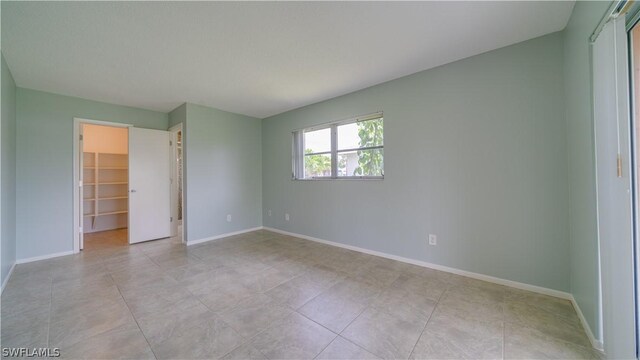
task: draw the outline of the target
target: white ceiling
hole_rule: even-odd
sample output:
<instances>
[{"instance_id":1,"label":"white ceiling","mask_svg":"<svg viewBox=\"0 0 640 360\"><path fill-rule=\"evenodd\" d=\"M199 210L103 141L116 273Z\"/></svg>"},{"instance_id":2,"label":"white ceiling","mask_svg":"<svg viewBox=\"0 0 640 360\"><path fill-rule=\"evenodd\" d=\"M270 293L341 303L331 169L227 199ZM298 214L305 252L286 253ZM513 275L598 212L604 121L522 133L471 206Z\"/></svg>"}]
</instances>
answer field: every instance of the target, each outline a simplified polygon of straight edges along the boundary
<instances>
[{"instance_id":1,"label":"white ceiling","mask_svg":"<svg viewBox=\"0 0 640 360\"><path fill-rule=\"evenodd\" d=\"M552 1L542 2L154 2L2 2L2 51L18 86L113 103L167 112L186 101L262 118L357 90L406 75L563 29L572 11L573 2Z\"/></svg>"}]
</instances>

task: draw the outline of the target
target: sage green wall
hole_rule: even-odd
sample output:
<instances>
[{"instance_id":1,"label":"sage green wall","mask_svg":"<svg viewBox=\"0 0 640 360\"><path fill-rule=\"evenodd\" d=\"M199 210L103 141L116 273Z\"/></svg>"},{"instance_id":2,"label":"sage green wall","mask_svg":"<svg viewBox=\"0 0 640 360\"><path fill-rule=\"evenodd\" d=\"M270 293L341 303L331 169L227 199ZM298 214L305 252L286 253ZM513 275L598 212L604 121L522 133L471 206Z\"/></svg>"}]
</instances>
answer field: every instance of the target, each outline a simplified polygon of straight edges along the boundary
<instances>
[{"instance_id":1,"label":"sage green wall","mask_svg":"<svg viewBox=\"0 0 640 360\"><path fill-rule=\"evenodd\" d=\"M563 97L563 45L561 33L555 33L395 80L350 94L271 117L263 120L263 221L266 226L391 254L563 291L569 291L568 196L566 134ZM295 129L381 110L385 113L385 179L381 181L291 181L291 132ZM438 246L427 246L428 233L438 234ZM283 220L285 211L291 215L290 221Z\"/></svg>"},{"instance_id":2,"label":"sage green wall","mask_svg":"<svg viewBox=\"0 0 640 360\"><path fill-rule=\"evenodd\" d=\"M14 80L3 56L0 55L1 61L1 127L0 131L1 137L1 205L1 217L0 221L1 233L1 283L3 283L16 259L16 86Z\"/></svg>"},{"instance_id":3,"label":"sage green wall","mask_svg":"<svg viewBox=\"0 0 640 360\"><path fill-rule=\"evenodd\" d=\"M183 127L186 120L186 118L187 104L185 103L172 110L168 115L169 127L170 128L181 123L183 124Z\"/></svg>"},{"instance_id":4,"label":"sage green wall","mask_svg":"<svg viewBox=\"0 0 640 360\"><path fill-rule=\"evenodd\" d=\"M168 126L168 114L87 100L27 89L17 88L17 258L22 259L64 252L73 250L73 117L132 124L139 127L166 130Z\"/></svg>"},{"instance_id":5,"label":"sage green wall","mask_svg":"<svg viewBox=\"0 0 640 360\"><path fill-rule=\"evenodd\" d=\"M186 226L186 234L188 241L205 239L228 233L261 226L262 222L262 170L261 120L194 104L187 104L186 111L185 176L185 192L187 221ZM232 214L232 221L227 223L226 214Z\"/></svg>"},{"instance_id":6,"label":"sage green wall","mask_svg":"<svg viewBox=\"0 0 640 360\"><path fill-rule=\"evenodd\" d=\"M572 14L564 33L564 71L568 161L568 177L570 186L569 209L571 264L570 273L571 291L596 338L601 339L599 319L599 288L597 229L594 134L593 129L591 71L589 37L608 8L610 2L585 2L577 1Z\"/></svg>"}]
</instances>

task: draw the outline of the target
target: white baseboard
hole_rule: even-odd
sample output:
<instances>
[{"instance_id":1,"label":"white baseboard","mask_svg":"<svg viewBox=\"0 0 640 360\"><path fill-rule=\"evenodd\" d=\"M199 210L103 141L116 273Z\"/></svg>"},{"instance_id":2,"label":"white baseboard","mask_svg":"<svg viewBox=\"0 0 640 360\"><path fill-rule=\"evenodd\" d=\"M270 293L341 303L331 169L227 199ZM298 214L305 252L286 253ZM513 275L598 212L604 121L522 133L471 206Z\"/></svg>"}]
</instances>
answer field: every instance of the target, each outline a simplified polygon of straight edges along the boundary
<instances>
[{"instance_id":1,"label":"white baseboard","mask_svg":"<svg viewBox=\"0 0 640 360\"><path fill-rule=\"evenodd\" d=\"M70 251L62 252L51 254L34 257L16 260L16 263L19 264L29 263L31 262L49 259L64 256L75 254L73 250Z\"/></svg>"},{"instance_id":2,"label":"white baseboard","mask_svg":"<svg viewBox=\"0 0 640 360\"><path fill-rule=\"evenodd\" d=\"M577 314L591 344L593 348L603 353L603 344L601 340L596 339L581 309L572 295L571 297L571 302Z\"/></svg>"},{"instance_id":3,"label":"white baseboard","mask_svg":"<svg viewBox=\"0 0 640 360\"><path fill-rule=\"evenodd\" d=\"M186 242L186 245L189 246L206 242L211 241L218 240L227 237L241 234L245 233L260 230L264 228L261 226L228 233L218 235Z\"/></svg>"},{"instance_id":4,"label":"white baseboard","mask_svg":"<svg viewBox=\"0 0 640 360\"><path fill-rule=\"evenodd\" d=\"M445 266L422 261L389 254L381 252L335 242L273 228L267 227L262 227L266 230L282 234L296 237L320 243L347 249L411 264L464 276L471 278L529 291L560 298L570 300L577 313L583 327L594 349L602 352L603 348L602 342L594 337L593 333L580 308L571 293L505 279Z\"/></svg>"},{"instance_id":5,"label":"white baseboard","mask_svg":"<svg viewBox=\"0 0 640 360\"><path fill-rule=\"evenodd\" d=\"M2 294L16 266L16 262L14 262L10 268L10 269L6 277L2 283L0 290L0 294Z\"/></svg>"}]
</instances>

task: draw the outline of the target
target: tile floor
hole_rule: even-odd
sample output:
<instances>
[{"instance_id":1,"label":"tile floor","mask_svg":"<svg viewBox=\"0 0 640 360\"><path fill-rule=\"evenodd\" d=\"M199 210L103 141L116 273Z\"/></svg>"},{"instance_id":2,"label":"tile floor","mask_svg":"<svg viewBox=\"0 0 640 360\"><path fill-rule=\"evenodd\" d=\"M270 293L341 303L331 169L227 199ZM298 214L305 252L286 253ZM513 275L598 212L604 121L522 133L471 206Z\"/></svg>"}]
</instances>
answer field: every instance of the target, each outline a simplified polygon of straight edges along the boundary
<instances>
[{"instance_id":1,"label":"tile floor","mask_svg":"<svg viewBox=\"0 0 640 360\"><path fill-rule=\"evenodd\" d=\"M1 339L2 347L60 347L62 358L253 359L401 359L596 358L571 304L566 301L260 230L186 248L178 239L168 239L127 246L125 230L87 236L85 250L79 254L17 266L2 296Z\"/></svg>"}]
</instances>

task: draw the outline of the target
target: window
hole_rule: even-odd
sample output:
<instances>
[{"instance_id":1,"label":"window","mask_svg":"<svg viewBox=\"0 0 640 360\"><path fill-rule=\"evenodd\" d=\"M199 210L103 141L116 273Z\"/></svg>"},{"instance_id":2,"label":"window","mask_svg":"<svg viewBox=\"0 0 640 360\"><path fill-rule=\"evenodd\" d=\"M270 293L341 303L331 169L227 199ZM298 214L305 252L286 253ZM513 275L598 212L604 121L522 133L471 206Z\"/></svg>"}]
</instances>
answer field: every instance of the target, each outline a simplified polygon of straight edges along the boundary
<instances>
[{"instance_id":1,"label":"window","mask_svg":"<svg viewBox=\"0 0 640 360\"><path fill-rule=\"evenodd\" d=\"M382 179L384 175L384 130L382 113L376 113L367 116L299 130L293 133L293 179L339 179L343 178L360 179Z\"/></svg>"}]
</instances>

